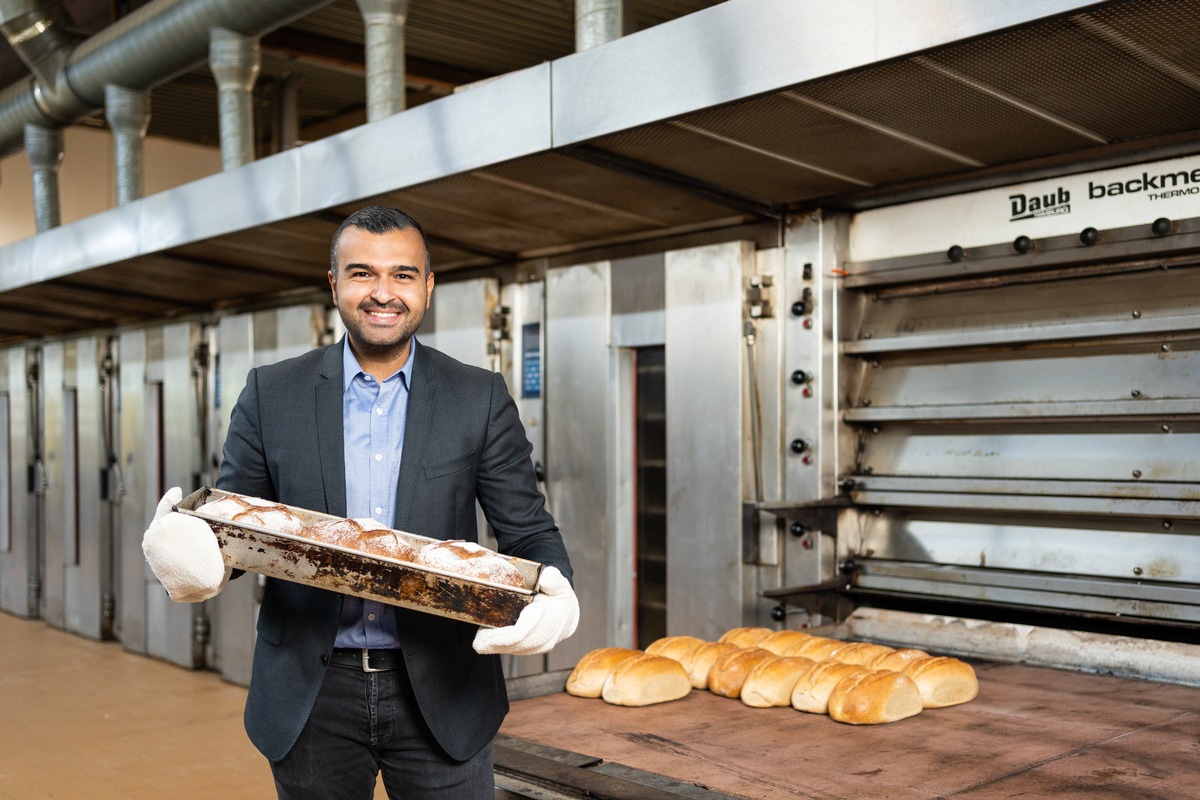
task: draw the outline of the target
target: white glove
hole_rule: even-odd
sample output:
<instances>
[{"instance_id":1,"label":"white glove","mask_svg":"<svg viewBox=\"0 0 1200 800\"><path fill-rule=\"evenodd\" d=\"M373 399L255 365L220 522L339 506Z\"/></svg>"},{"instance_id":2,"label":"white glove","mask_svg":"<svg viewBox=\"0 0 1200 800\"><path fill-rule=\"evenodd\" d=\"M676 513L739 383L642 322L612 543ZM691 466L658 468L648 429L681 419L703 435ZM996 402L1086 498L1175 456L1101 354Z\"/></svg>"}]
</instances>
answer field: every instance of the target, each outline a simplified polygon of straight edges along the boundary
<instances>
[{"instance_id":1,"label":"white glove","mask_svg":"<svg viewBox=\"0 0 1200 800\"><path fill-rule=\"evenodd\" d=\"M172 511L172 507L182 499L182 490L175 486L167 492L159 502L152 523L143 536L142 548L151 570L167 591L172 600L179 602L199 602L215 596L224 586L231 574L231 569L225 566L217 540L210 526L199 518Z\"/></svg>"},{"instance_id":2,"label":"white glove","mask_svg":"<svg viewBox=\"0 0 1200 800\"><path fill-rule=\"evenodd\" d=\"M481 654L533 655L547 652L575 632L579 619L579 604L570 584L557 568L549 566L542 570L539 582L540 591L522 611L514 625L493 629L481 628L476 634L473 644L475 651Z\"/></svg>"}]
</instances>

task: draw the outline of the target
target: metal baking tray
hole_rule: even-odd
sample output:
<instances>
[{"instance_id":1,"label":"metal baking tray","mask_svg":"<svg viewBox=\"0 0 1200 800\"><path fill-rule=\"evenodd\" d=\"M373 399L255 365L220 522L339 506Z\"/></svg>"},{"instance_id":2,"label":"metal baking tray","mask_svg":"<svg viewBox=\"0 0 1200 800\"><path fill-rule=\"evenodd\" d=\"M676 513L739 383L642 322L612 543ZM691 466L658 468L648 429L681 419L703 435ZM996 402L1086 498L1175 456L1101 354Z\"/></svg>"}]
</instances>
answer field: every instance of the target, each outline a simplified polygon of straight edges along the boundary
<instances>
[{"instance_id":1,"label":"metal baking tray","mask_svg":"<svg viewBox=\"0 0 1200 800\"><path fill-rule=\"evenodd\" d=\"M174 509L205 520L215 532L226 566L488 627L503 627L514 623L524 607L532 600L542 564L512 557L525 580L525 587L512 587L321 542L250 524L240 523L195 511L205 503L235 494L205 486L182 499ZM308 525L341 518L282 504ZM417 547L439 540L398 531L400 538Z\"/></svg>"}]
</instances>

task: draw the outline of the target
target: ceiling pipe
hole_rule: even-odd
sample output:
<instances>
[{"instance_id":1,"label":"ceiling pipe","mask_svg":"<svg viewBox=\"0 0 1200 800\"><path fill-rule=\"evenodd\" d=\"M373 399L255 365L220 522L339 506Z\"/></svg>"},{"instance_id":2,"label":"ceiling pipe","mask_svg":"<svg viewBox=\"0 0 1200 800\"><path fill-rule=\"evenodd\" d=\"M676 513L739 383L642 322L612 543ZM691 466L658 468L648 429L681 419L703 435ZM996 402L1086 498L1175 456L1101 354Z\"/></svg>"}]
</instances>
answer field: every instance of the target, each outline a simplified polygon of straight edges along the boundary
<instances>
[{"instance_id":1,"label":"ceiling pipe","mask_svg":"<svg viewBox=\"0 0 1200 800\"><path fill-rule=\"evenodd\" d=\"M50 83L67 58L71 49L79 39L68 31L65 14L60 4L54 0L0 0L0 30L17 55L30 70L36 81Z\"/></svg>"},{"instance_id":2,"label":"ceiling pipe","mask_svg":"<svg viewBox=\"0 0 1200 800\"><path fill-rule=\"evenodd\" d=\"M223 169L228 170L253 162L255 156L252 90L260 70L260 50L257 38L242 35L224 28L216 28L211 31L209 64L218 86L220 143Z\"/></svg>"},{"instance_id":3,"label":"ceiling pipe","mask_svg":"<svg viewBox=\"0 0 1200 800\"><path fill-rule=\"evenodd\" d=\"M626 32L628 19L627 0L575 0L575 13L576 51L580 52L618 39Z\"/></svg>"},{"instance_id":4,"label":"ceiling pipe","mask_svg":"<svg viewBox=\"0 0 1200 800\"><path fill-rule=\"evenodd\" d=\"M105 109L107 122L114 135L117 199L118 205L123 205L144 196L144 140L148 129L150 117L149 92L144 90L135 90L110 84L105 91Z\"/></svg>"},{"instance_id":5,"label":"ceiling pipe","mask_svg":"<svg viewBox=\"0 0 1200 800\"><path fill-rule=\"evenodd\" d=\"M367 77L367 122L385 118L404 110L406 102L405 39L405 24L410 0L356 0L364 22Z\"/></svg>"},{"instance_id":6,"label":"ceiling pipe","mask_svg":"<svg viewBox=\"0 0 1200 800\"><path fill-rule=\"evenodd\" d=\"M63 134L61 129L28 124L24 133L26 153L31 169L36 229L39 233L61 225L61 211L58 174L64 154L63 145Z\"/></svg>"},{"instance_id":7,"label":"ceiling pipe","mask_svg":"<svg viewBox=\"0 0 1200 800\"><path fill-rule=\"evenodd\" d=\"M106 85L113 84L132 89L148 89L206 61L209 49L209 31L219 27L247 36L257 37L327 4L327 0L156 0L139 8L78 45L50 78L12 87L0 94L0 156L19 146L26 123L60 126L79 121L103 106Z\"/></svg>"}]
</instances>

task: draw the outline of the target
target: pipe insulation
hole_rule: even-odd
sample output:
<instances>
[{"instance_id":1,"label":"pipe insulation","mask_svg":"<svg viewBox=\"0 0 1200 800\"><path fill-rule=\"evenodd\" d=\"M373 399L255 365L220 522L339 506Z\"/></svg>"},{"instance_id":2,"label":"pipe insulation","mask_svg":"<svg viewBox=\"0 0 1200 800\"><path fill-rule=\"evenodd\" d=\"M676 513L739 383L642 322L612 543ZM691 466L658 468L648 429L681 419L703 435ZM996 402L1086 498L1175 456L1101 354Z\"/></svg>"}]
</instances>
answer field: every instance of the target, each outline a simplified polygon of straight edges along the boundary
<instances>
[{"instance_id":1,"label":"pipe insulation","mask_svg":"<svg viewBox=\"0 0 1200 800\"><path fill-rule=\"evenodd\" d=\"M17 146L27 123L61 126L75 122L103 106L106 85L114 84L132 89L148 89L202 63L209 53L209 30L221 28L255 38L329 3L325 0L154 0L80 43L50 80L12 86L0 95L0 156Z\"/></svg>"},{"instance_id":2,"label":"pipe insulation","mask_svg":"<svg viewBox=\"0 0 1200 800\"><path fill-rule=\"evenodd\" d=\"M209 64L218 86L220 142L223 169L229 170L254 161L253 87L260 69L260 49L258 40L223 28L214 28L211 32Z\"/></svg>"},{"instance_id":3,"label":"pipe insulation","mask_svg":"<svg viewBox=\"0 0 1200 800\"><path fill-rule=\"evenodd\" d=\"M1 0L0 5L0 30L15 52L30 70L37 82L52 82L56 73L65 61L76 40L68 31L62 7L56 0Z\"/></svg>"},{"instance_id":4,"label":"pipe insulation","mask_svg":"<svg viewBox=\"0 0 1200 800\"><path fill-rule=\"evenodd\" d=\"M618 39L624 34L626 26L626 0L575 0L575 15L576 51L580 52Z\"/></svg>"},{"instance_id":5,"label":"pipe insulation","mask_svg":"<svg viewBox=\"0 0 1200 800\"><path fill-rule=\"evenodd\" d=\"M114 135L117 199L118 205L123 205L144 196L144 140L148 129L150 117L149 93L145 90L135 90L110 84L105 91L105 105L106 119Z\"/></svg>"},{"instance_id":6,"label":"pipe insulation","mask_svg":"<svg viewBox=\"0 0 1200 800\"><path fill-rule=\"evenodd\" d=\"M50 128L29 124L25 129L26 154L31 170L36 229L39 233L61 225L61 211L58 175L64 154L62 129Z\"/></svg>"},{"instance_id":7,"label":"pipe insulation","mask_svg":"<svg viewBox=\"0 0 1200 800\"><path fill-rule=\"evenodd\" d=\"M410 0L357 0L364 24L366 62L367 112L368 122L385 118L404 110L406 101L405 46L405 24Z\"/></svg>"}]
</instances>

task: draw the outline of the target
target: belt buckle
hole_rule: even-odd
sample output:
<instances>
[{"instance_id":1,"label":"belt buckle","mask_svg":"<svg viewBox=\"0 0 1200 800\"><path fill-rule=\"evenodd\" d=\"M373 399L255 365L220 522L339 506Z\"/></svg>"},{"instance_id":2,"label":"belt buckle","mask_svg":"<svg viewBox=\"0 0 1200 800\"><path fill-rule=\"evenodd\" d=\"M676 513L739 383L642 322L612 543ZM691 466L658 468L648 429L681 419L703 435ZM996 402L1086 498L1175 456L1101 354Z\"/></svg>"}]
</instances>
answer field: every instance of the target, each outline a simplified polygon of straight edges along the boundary
<instances>
[{"instance_id":1,"label":"belt buckle","mask_svg":"<svg viewBox=\"0 0 1200 800\"><path fill-rule=\"evenodd\" d=\"M369 665L369 648L361 648L361 658L362 668L364 672L371 673L389 671L385 668L379 669L371 668Z\"/></svg>"}]
</instances>

